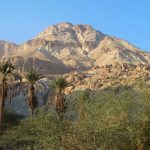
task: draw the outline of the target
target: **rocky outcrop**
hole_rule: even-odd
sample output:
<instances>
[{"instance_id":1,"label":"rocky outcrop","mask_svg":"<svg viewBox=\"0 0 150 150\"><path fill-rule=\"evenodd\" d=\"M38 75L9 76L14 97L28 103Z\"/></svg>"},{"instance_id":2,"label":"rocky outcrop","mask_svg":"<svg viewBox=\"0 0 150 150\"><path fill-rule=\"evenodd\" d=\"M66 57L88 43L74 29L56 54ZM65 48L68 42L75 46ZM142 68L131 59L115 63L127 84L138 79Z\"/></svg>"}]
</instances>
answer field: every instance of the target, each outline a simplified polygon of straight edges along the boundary
<instances>
[{"instance_id":1,"label":"rocky outcrop","mask_svg":"<svg viewBox=\"0 0 150 150\"><path fill-rule=\"evenodd\" d=\"M67 81L71 83L70 88L69 86L66 90L66 93L69 93L76 90L83 90L88 89L93 90L102 89L113 86L126 85L132 85L138 79L140 79L145 78L150 76L150 65L141 65L143 64L136 65L124 63L121 64L117 63L113 65L106 65L99 67L98 66L88 71L82 72L77 72L73 73L73 72L69 74L65 74L64 76L67 80Z\"/></svg>"},{"instance_id":2,"label":"rocky outcrop","mask_svg":"<svg viewBox=\"0 0 150 150\"><path fill-rule=\"evenodd\" d=\"M7 56L7 57L12 54L15 53L16 50L18 46L15 44L10 42L4 41L0 41L0 58Z\"/></svg>"}]
</instances>

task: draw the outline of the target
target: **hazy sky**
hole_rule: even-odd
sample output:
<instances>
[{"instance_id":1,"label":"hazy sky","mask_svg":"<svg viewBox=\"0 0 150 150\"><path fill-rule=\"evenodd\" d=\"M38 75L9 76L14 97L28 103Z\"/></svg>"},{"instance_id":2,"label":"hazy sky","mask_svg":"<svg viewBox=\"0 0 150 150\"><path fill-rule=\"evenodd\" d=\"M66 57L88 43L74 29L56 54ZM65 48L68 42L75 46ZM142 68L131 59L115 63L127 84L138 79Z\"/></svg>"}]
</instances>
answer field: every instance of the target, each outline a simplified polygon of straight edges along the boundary
<instances>
[{"instance_id":1,"label":"hazy sky","mask_svg":"<svg viewBox=\"0 0 150 150\"><path fill-rule=\"evenodd\" d=\"M69 22L75 24L88 24L92 25L95 29L99 30L104 33L118 37L122 38L145 50L150 50L150 37L149 39L150 31L150 0L0 0L0 40L6 40L11 41L17 43L22 43L34 37L38 33L48 26L54 24L62 22Z\"/></svg>"}]
</instances>

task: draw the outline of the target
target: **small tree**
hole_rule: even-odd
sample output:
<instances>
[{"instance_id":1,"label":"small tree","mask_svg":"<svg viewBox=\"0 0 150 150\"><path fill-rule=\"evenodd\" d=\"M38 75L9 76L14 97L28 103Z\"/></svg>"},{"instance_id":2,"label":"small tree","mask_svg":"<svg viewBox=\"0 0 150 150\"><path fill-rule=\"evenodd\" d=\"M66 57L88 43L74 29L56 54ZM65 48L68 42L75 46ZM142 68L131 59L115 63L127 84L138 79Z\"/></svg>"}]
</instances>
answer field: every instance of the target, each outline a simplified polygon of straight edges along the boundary
<instances>
[{"instance_id":1,"label":"small tree","mask_svg":"<svg viewBox=\"0 0 150 150\"><path fill-rule=\"evenodd\" d=\"M0 104L0 130L2 131L3 118L4 112L5 100L7 96L8 88L8 81L13 78L14 75L13 72L15 68L15 67L12 63L8 61L5 61L1 63L0 66L0 73L1 85L1 89Z\"/></svg>"},{"instance_id":2,"label":"small tree","mask_svg":"<svg viewBox=\"0 0 150 150\"><path fill-rule=\"evenodd\" d=\"M64 78L60 77L60 78L55 79L51 82L50 87L54 88L55 90L55 105L56 111L61 122L63 120L64 114L66 110L66 104L67 106L66 101L66 97L64 91L68 86L69 84Z\"/></svg>"},{"instance_id":3,"label":"small tree","mask_svg":"<svg viewBox=\"0 0 150 150\"><path fill-rule=\"evenodd\" d=\"M37 86L41 85L44 86L42 83L38 82L39 80L43 78L43 76L35 71L36 70L31 69L25 76L25 78L27 81L27 83L25 84L29 85L28 92L28 104L31 111L31 115L33 115L34 111L37 106L37 99L36 92Z\"/></svg>"}]
</instances>

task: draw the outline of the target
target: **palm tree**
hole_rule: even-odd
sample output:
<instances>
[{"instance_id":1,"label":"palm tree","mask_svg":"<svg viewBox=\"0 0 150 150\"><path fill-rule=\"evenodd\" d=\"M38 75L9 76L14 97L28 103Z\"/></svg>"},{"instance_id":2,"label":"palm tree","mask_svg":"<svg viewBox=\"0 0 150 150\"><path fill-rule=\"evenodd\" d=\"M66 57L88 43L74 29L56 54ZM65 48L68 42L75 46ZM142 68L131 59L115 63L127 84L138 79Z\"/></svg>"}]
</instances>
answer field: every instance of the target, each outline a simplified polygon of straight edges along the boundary
<instances>
[{"instance_id":1,"label":"palm tree","mask_svg":"<svg viewBox=\"0 0 150 150\"><path fill-rule=\"evenodd\" d=\"M31 112L31 116L33 115L34 111L38 104L37 103L37 99L36 92L37 86L41 86L40 85L44 86L44 84L38 81L44 77L42 75L37 73L35 70L31 69L25 76L25 78L27 81L27 83L25 84L29 85L28 94L28 104Z\"/></svg>"},{"instance_id":2,"label":"palm tree","mask_svg":"<svg viewBox=\"0 0 150 150\"><path fill-rule=\"evenodd\" d=\"M0 63L0 75L1 83L0 87L1 89L0 93L1 91L0 95L1 93L0 100L0 130L2 130L3 118L4 112L5 100L7 96L8 88L8 83L9 79L13 79L14 74L13 73L13 72L15 68L15 67L12 63L8 61L3 61L5 62Z\"/></svg>"},{"instance_id":3,"label":"palm tree","mask_svg":"<svg viewBox=\"0 0 150 150\"><path fill-rule=\"evenodd\" d=\"M61 122L63 119L63 117L66 110L66 104L67 106L66 101L66 99L64 91L69 85L69 84L64 78L60 77L61 78L57 78L52 81L50 85L50 87L51 87L55 89L55 105L56 111L58 114L58 116Z\"/></svg>"}]
</instances>

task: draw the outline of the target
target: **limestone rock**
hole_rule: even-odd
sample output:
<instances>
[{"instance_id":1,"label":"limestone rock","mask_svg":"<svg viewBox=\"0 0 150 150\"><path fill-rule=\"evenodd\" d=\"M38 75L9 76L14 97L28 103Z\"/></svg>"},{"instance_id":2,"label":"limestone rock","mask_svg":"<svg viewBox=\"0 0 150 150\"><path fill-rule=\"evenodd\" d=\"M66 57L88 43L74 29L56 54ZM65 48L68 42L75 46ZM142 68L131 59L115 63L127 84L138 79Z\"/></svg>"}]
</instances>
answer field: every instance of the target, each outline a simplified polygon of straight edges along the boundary
<instances>
[{"instance_id":1,"label":"limestone rock","mask_svg":"<svg viewBox=\"0 0 150 150\"><path fill-rule=\"evenodd\" d=\"M36 36L35 38L28 41L23 44L18 45L8 42L0 41L0 59L10 59L18 65L18 69L22 72L26 72L31 67L42 71L42 73L55 75L67 73L71 71L77 71L81 70L84 71L93 68L93 70L98 69L102 66L109 65L104 69L110 74L112 70L110 65L116 65L116 66L120 72L120 68L125 71L128 64L149 64L150 60L150 53L141 51L141 50L130 44L126 41L121 39L106 35L100 32L93 28L89 25L74 25L64 22L66 23L55 24L57 25L50 26Z\"/></svg>"},{"instance_id":2,"label":"limestone rock","mask_svg":"<svg viewBox=\"0 0 150 150\"><path fill-rule=\"evenodd\" d=\"M75 85L75 88L71 89L72 91L77 90L89 88L89 89L94 90L105 88L112 86L119 86L125 84L127 84L132 85L136 80L137 79L145 78L149 77L150 74L149 65L138 65L126 64L127 63L123 64L108 65L96 68L93 71L93 67L91 70L83 72L82 74L84 74L84 77L81 82L78 78L78 80L73 80L72 84ZM75 75L78 77L80 76L81 73L79 73ZM122 67L119 71L118 73L118 68L119 68ZM71 76L73 76L68 74L68 79L70 75Z\"/></svg>"}]
</instances>

